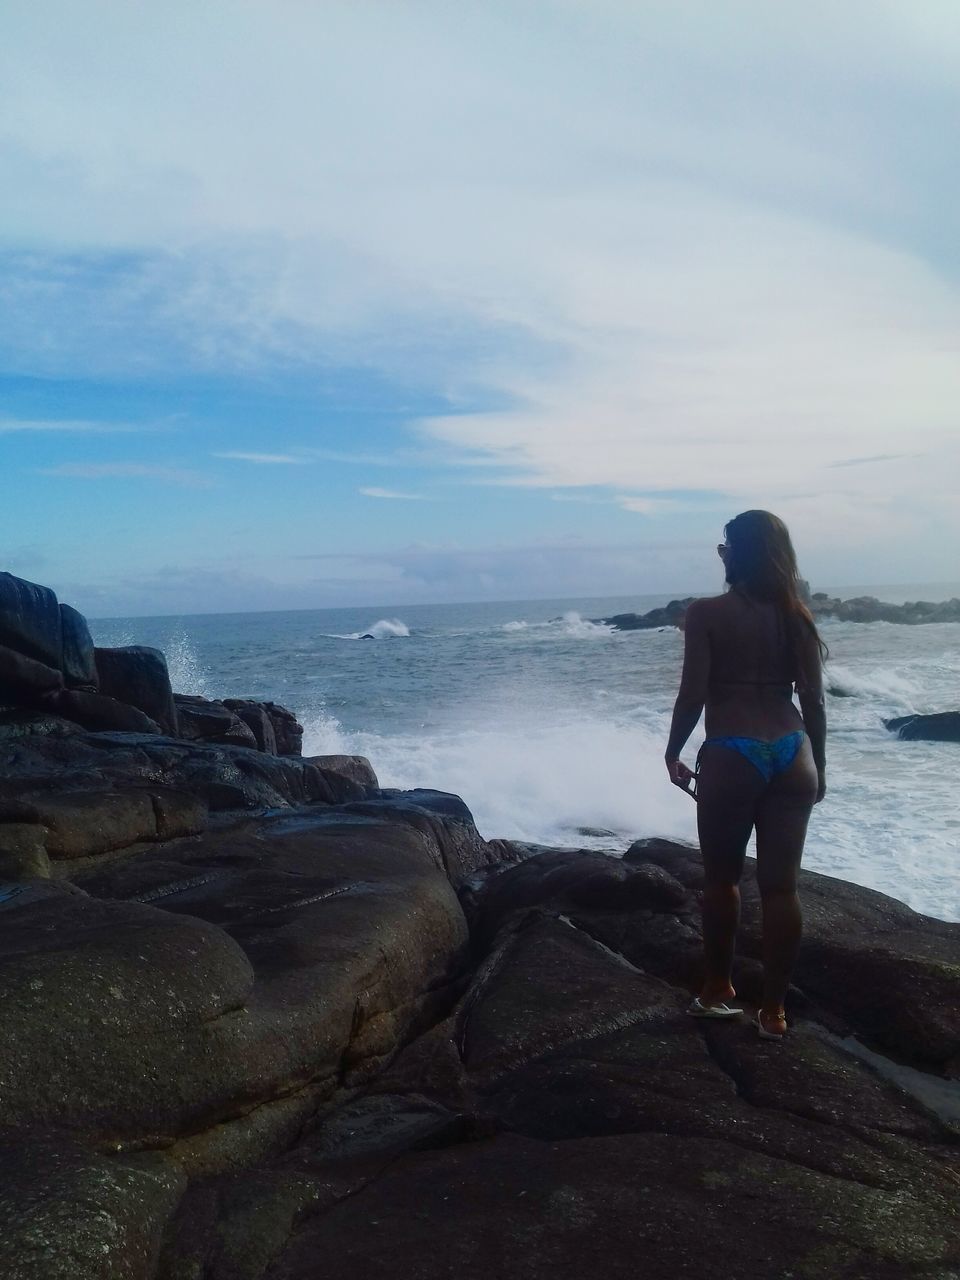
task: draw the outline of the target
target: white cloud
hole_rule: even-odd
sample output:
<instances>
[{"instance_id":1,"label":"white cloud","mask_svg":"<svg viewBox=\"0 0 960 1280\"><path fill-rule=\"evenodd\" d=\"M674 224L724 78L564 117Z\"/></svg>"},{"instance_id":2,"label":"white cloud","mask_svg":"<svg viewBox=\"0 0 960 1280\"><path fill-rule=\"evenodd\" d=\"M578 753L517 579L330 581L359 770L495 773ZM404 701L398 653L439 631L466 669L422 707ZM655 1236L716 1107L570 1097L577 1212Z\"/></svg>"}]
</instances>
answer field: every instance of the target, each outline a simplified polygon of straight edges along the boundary
<instances>
[{"instance_id":1,"label":"white cloud","mask_svg":"<svg viewBox=\"0 0 960 1280\"><path fill-rule=\"evenodd\" d=\"M960 313L949 220L960 196L946 121L960 107L960 26L954 5L813 1L799 8L735 0L728 4L565 0L452 6L444 3L194 4L176 0L160 14L110 3L59 7L57 23L21 4L0 54L7 94L6 191L0 225L17 245L53 243L106 252L151 250L140 273L117 271L110 306L91 311L120 334L128 313L166 327L193 358L218 367L284 360L359 363L441 388L468 411L423 419L420 431L468 470L497 469L496 481L562 490L590 486L651 517L667 514L667 491L729 493L731 503L789 510L812 538L905 541L923 558L928 504L960 535L960 515L944 501L957 472L960 406ZM29 278L14 310L22 329L54 285ZM73 324L56 340L68 344L98 326ZM907 455L888 465L846 465L878 455ZM50 325L38 323L29 341L38 350ZM366 496L419 496L363 489Z\"/></svg>"},{"instance_id":2,"label":"white cloud","mask_svg":"<svg viewBox=\"0 0 960 1280\"><path fill-rule=\"evenodd\" d=\"M419 501L424 500L424 496L419 494L377 487L362 487L357 491L363 496L380 499L412 501Z\"/></svg>"},{"instance_id":3,"label":"white cloud","mask_svg":"<svg viewBox=\"0 0 960 1280\"><path fill-rule=\"evenodd\" d=\"M236 460L263 465L303 465L308 461L304 457L287 454L270 454L253 452L231 451L215 452L210 456L222 459Z\"/></svg>"}]
</instances>

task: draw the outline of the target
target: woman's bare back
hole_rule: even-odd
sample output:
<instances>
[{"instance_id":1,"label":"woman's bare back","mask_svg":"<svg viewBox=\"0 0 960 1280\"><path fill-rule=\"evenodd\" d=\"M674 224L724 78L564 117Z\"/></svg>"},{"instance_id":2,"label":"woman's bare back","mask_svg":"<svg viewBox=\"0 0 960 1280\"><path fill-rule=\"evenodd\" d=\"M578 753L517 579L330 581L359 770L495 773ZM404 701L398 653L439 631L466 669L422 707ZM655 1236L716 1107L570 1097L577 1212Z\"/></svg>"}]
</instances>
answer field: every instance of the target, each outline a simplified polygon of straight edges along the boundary
<instances>
[{"instance_id":1,"label":"woman's bare back","mask_svg":"<svg viewBox=\"0 0 960 1280\"><path fill-rule=\"evenodd\" d=\"M705 703L705 729L708 737L730 735L772 740L803 727L802 719L792 700L794 685L800 681L802 660L796 633L790 632L781 612L774 604L757 601L735 590L700 603L709 643L709 673Z\"/></svg>"}]
</instances>

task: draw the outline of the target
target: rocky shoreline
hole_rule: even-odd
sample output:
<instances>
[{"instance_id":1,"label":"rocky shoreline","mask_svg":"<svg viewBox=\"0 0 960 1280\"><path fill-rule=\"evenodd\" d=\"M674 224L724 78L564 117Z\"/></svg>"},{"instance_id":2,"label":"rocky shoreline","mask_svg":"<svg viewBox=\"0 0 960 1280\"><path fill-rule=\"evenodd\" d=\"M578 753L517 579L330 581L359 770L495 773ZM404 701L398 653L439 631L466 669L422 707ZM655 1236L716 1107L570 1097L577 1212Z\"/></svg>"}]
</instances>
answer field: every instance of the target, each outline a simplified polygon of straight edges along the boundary
<instances>
[{"instance_id":1,"label":"rocky shoreline","mask_svg":"<svg viewBox=\"0 0 960 1280\"><path fill-rule=\"evenodd\" d=\"M806 939L788 1006L793 1026L787 1045L763 1044L749 1024L701 1024L683 1012L700 965L697 850L658 839L638 840L624 858L483 840L460 799L431 791L385 791L361 757L301 757L289 714L268 703L200 704L165 694L155 658L145 685L105 689L96 653L83 691L52 643L36 658L0 591L0 645L61 675L16 686L9 664L0 727L0 1099L0 1272L6 1280L438 1280L442 1277L702 1277L705 1265L731 1277L801 1276L890 1277L955 1274L960 1265L960 1123L844 1049L845 1036L951 1093L960 1089L960 926L925 917L876 892L804 872ZM759 901L752 866L747 872L736 984L746 1007L759 996ZM94 728L79 721L73 690L109 699L152 720L149 731Z\"/></svg>"},{"instance_id":2,"label":"rocky shoreline","mask_svg":"<svg viewBox=\"0 0 960 1280\"><path fill-rule=\"evenodd\" d=\"M956 598L936 603L926 602L909 602L899 605L884 602L869 596L844 600L819 592L809 596L809 603L814 616L820 618L833 618L840 621L861 623L884 622L907 625L960 622L960 599ZM694 596L668 602L666 606L643 613L626 613L592 620L597 623L610 626L617 630L632 630L682 626L683 617Z\"/></svg>"}]
</instances>

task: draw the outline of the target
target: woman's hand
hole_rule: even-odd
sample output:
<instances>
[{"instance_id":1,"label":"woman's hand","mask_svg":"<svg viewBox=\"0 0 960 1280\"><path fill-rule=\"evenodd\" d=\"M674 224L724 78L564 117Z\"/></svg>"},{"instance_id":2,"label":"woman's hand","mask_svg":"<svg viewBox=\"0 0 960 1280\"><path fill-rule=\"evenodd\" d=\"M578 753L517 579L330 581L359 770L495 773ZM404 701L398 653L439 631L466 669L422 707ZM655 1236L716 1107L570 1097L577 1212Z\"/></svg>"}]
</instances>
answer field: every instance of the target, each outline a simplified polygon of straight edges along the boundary
<instances>
[{"instance_id":1,"label":"woman's hand","mask_svg":"<svg viewBox=\"0 0 960 1280\"><path fill-rule=\"evenodd\" d=\"M825 769L818 769L818 785L815 803L820 803L824 798L827 789L825 773Z\"/></svg>"},{"instance_id":2,"label":"woman's hand","mask_svg":"<svg viewBox=\"0 0 960 1280\"><path fill-rule=\"evenodd\" d=\"M680 759L668 760L666 762L668 774L672 783L689 794L696 801L696 775Z\"/></svg>"}]
</instances>

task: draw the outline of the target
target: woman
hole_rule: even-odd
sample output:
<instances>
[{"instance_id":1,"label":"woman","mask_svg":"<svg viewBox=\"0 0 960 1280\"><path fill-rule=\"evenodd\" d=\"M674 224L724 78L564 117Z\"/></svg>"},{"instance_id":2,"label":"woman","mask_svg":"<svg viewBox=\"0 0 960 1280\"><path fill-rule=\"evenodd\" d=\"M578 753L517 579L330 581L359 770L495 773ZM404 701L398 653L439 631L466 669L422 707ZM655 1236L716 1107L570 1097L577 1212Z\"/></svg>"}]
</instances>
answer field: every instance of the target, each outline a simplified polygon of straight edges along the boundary
<instances>
[{"instance_id":1,"label":"woman","mask_svg":"<svg viewBox=\"0 0 960 1280\"><path fill-rule=\"evenodd\" d=\"M735 995L731 975L740 902L739 885L750 831L756 829L757 875L762 900L764 987L757 1021L761 1037L779 1040L786 1032L784 1000L802 935L797 879L810 812L825 794L825 715L821 664L827 654L811 615L799 596L796 558L786 525L770 512L751 509L725 525L725 542L718 547L730 590L722 596L694 601L686 611L684 664L665 759L672 783L692 793L698 804L698 829L704 868L702 919L705 962L705 983L688 1011L702 1017L728 1017L740 1014L725 1003ZM678 757L705 707L706 736L694 774ZM793 703L794 687L798 695L800 712Z\"/></svg>"}]
</instances>

